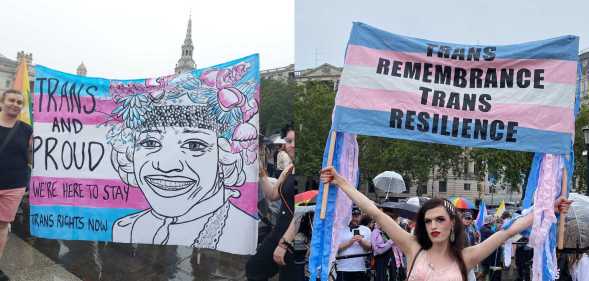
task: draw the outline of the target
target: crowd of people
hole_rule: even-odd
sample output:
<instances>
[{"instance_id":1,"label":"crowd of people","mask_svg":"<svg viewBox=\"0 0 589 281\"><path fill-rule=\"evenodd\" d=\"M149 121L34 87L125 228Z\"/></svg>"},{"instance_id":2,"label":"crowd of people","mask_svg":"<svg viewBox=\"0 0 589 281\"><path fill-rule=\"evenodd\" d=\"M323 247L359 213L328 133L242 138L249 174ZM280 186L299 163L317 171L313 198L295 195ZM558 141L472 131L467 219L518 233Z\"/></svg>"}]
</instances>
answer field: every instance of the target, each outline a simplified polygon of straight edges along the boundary
<instances>
[{"instance_id":1,"label":"crowd of people","mask_svg":"<svg viewBox=\"0 0 589 281\"><path fill-rule=\"evenodd\" d=\"M512 220L511 213L505 212L500 217L486 216L482 227L476 228L473 223L475 217L474 210L459 209L446 199L432 199L423 203L413 217L402 218L394 210L379 207L338 174L332 166L321 171L321 180L325 183L333 183L346 193L355 203L349 227L341 229L335 242L338 248L335 266L335 279L339 281L397 281L401 280L472 281L501 281L503 273L511 266L514 258L518 275L517 280L525 281L530 280L532 250L528 247L526 238L517 235L532 225L532 216L527 215L515 220L507 230L502 227L505 221ZM260 163L260 190L258 207L262 225L256 254L250 257L245 267L247 279L251 281L266 281L277 275L280 281L299 281L308 280L307 258L312 231L313 212L296 213L294 201L296 186L294 162L295 156L295 130L287 129L279 149L269 154L265 148L260 149L270 155L262 155ZM0 258L6 243L9 224L13 221L30 174L31 152L30 148L32 128L16 119L23 107L23 96L19 91L9 90L0 95L0 159L16 159L0 162ZM585 253L563 256L559 280L589 281L589 256ZM567 213L571 201L560 198L555 205L555 212ZM0 271L0 281L9 279Z\"/></svg>"}]
</instances>

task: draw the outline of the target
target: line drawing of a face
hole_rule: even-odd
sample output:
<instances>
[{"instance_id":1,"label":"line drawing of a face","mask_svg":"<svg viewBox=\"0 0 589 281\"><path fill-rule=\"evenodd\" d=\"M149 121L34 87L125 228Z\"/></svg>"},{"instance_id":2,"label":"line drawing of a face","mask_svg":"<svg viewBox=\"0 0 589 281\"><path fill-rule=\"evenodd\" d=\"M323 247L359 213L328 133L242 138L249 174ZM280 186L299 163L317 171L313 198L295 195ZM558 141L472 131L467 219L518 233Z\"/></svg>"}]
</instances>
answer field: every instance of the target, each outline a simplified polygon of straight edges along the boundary
<instances>
[{"instance_id":1,"label":"line drawing of a face","mask_svg":"<svg viewBox=\"0 0 589 281\"><path fill-rule=\"evenodd\" d=\"M133 156L133 167L137 184L156 213L168 217L178 217L185 214L201 201L222 187L219 183L219 157L218 140L216 132L202 128L180 127L168 127L160 126L153 128L143 128L136 140Z\"/></svg>"}]
</instances>

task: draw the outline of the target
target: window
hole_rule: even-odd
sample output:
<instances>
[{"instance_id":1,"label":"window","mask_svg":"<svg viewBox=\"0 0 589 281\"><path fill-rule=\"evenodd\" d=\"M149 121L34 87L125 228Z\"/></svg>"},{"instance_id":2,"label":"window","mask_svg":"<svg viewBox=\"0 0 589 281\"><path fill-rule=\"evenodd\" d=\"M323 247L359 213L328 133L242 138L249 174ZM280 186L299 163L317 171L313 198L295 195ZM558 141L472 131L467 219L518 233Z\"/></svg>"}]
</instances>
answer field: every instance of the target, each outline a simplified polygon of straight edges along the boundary
<instances>
[{"instance_id":1,"label":"window","mask_svg":"<svg viewBox=\"0 0 589 281\"><path fill-rule=\"evenodd\" d=\"M439 181L438 186L439 187L438 190L440 192L447 192L447 181L445 180L443 181Z\"/></svg>"},{"instance_id":2,"label":"window","mask_svg":"<svg viewBox=\"0 0 589 281\"><path fill-rule=\"evenodd\" d=\"M470 191L471 189L471 184L469 183L464 183L464 190L466 191Z\"/></svg>"}]
</instances>

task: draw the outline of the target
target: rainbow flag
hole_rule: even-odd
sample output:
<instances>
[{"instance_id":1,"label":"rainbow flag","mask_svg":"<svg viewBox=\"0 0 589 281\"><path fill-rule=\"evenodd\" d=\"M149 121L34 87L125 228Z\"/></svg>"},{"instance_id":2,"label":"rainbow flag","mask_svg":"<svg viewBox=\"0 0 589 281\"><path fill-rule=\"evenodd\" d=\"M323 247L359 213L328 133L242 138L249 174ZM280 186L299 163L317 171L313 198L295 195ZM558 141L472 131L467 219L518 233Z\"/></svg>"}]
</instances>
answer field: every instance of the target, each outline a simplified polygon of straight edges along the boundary
<instances>
[{"instance_id":1,"label":"rainbow flag","mask_svg":"<svg viewBox=\"0 0 589 281\"><path fill-rule=\"evenodd\" d=\"M19 115L19 120L20 120L30 125L32 124L32 116L31 118L32 107L30 91L30 85L29 78L28 65L26 59L22 59L17 69L16 75L13 84L13 89L21 91L23 95L24 99L24 104L23 109Z\"/></svg>"}]
</instances>

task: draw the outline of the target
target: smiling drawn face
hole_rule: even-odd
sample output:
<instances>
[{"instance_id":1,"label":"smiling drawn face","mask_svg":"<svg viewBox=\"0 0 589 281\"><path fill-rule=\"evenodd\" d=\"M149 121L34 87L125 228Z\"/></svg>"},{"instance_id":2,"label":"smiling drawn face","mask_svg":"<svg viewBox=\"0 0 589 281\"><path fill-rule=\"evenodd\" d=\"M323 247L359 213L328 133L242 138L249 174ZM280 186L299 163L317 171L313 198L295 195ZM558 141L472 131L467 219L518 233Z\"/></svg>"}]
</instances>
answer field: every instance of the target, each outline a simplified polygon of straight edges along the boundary
<instances>
[{"instance_id":1,"label":"smiling drawn face","mask_svg":"<svg viewBox=\"0 0 589 281\"><path fill-rule=\"evenodd\" d=\"M164 216L175 217L185 214L194 206L215 189L220 188L218 174L218 168L219 154L217 140L217 134L212 130L200 128L175 126L171 127L158 126L151 128L144 128L140 132L135 145L133 166L137 183L152 207L156 212Z\"/></svg>"}]
</instances>

